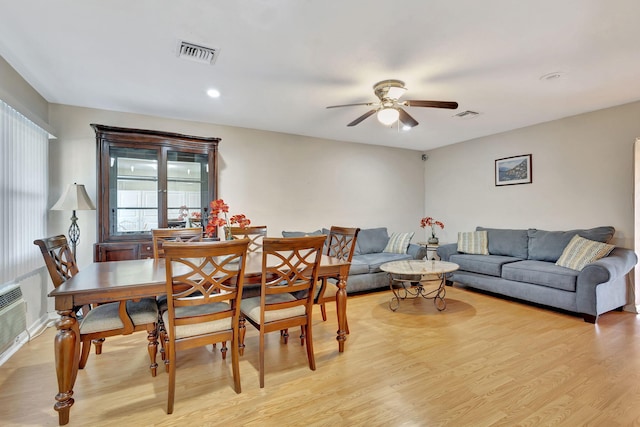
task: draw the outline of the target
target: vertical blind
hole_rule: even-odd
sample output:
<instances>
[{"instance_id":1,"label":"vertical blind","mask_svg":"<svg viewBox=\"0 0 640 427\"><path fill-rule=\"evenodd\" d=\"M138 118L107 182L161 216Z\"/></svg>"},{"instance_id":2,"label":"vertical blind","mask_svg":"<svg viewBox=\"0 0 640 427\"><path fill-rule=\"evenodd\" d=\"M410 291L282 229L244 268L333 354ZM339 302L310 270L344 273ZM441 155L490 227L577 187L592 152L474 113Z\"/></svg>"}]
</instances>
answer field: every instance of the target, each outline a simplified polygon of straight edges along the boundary
<instances>
[{"instance_id":1,"label":"vertical blind","mask_svg":"<svg viewBox=\"0 0 640 427\"><path fill-rule=\"evenodd\" d=\"M0 99L0 285L7 283L42 266L42 258L38 249L33 243L34 239L45 237L46 229L48 181L48 133L4 102Z\"/></svg>"}]
</instances>

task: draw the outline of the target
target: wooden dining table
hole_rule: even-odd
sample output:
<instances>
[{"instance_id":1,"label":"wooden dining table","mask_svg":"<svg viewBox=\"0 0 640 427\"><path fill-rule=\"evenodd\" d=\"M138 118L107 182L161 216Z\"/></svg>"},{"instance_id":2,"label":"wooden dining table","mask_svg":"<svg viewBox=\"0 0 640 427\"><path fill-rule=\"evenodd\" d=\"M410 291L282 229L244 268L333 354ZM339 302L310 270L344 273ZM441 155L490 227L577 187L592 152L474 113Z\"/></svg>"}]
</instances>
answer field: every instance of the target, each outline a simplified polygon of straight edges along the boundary
<instances>
[{"instance_id":1,"label":"wooden dining table","mask_svg":"<svg viewBox=\"0 0 640 427\"><path fill-rule=\"evenodd\" d=\"M55 364L58 383L58 392L55 397L54 409L59 413L59 426L69 423L70 409L74 403L73 390L78 371L80 355L80 328L73 308L85 305L160 296L166 294L166 272L164 260L143 259L138 260L100 262L91 264L50 293L49 296L55 298L55 308L60 317L56 322L57 332L54 341ZM345 347L347 318L346 317L346 281L351 263L330 256L322 255L318 276L324 278L337 278L338 291L336 295L338 329L337 333L338 351L343 352ZM249 291L251 287L250 283L259 283L262 272L262 252L248 253L245 266L245 290Z\"/></svg>"}]
</instances>

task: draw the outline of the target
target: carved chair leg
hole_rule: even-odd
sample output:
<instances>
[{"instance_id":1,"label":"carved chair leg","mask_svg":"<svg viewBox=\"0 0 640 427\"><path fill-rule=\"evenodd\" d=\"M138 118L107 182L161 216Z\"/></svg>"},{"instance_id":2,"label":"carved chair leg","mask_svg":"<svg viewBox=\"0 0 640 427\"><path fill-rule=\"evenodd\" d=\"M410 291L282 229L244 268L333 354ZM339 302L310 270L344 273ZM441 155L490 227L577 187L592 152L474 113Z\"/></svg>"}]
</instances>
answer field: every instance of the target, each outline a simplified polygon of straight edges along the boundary
<instances>
[{"instance_id":1,"label":"carved chair leg","mask_svg":"<svg viewBox=\"0 0 640 427\"><path fill-rule=\"evenodd\" d=\"M244 344L246 332L246 320L242 315L239 319L239 354L241 357L244 353L245 344L244 346Z\"/></svg>"},{"instance_id":2,"label":"carved chair leg","mask_svg":"<svg viewBox=\"0 0 640 427\"><path fill-rule=\"evenodd\" d=\"M148 341L148 349L150 360L150 369L153 378L157 375L157 367L156 358L158 350L158 336L157 325L147 327L148 335L147 337Z\"/></svg>"},{"instance_id":3,"label":"carved chair leg","mask_svg":"<svg viewBox=\"0 0 640 427\"><path fill-rule=\"evenodd\" d=\"M170 363L171 363L169 355L166 355L166 357L164 361L165 365L165 369L168 374L170 371ZM168 349L170 344L168 334L165 334L165 343L164 345L165 349Z\"/></svg>"},{"instance_id":4,"label":"carved chair leg","mask_svg":"<svg viewBox=\"0 0 640 427\"><path fill-rule=\"evenodd\" d=\"M222 355L222 359L225 360L226 360L227 350L227 344L225 340L223 343L222 341L222 346L220 350Z\"/></svg>"},{"instance_id":5,"label":"carved chair leg","mask_svg":"<svg viewBox=\"0 0 640 427\"><path fill-rule=\"evenodd\" d=\"M280 331L282 339L284 344L288 344L288 340L289 336L288 329L284 329Z\"/></svg>"},{"instance_id":6,"label":"carved chair leg","mask_svg":"<svg viewBox=\"0 0 640 427\"><path fill-rule=\"evenodd\" d=\"M95 347L95 353L96 355L100 355L102 351L102 346L105 340L105 338L101 338L91 341L94 343Z\"/></svg>"},{"instance_id":7,"label":"carved chair leg","mask_svg":"<svg viewBox=\"0 0 640 427\"><path fill-rule=\"evenodd\" d=\"M91 345L91 341L87 340L82 342L81 356L80 358L79 365L79 369L83 369L85 366L87 362L89 356Z\"/></svg>"},{"instance_id":8,"label":"carved chair leg","mask_svg":"<svg viewBox=\"0 0 640 427\"><path fill-rule=\"evenodd\" d=\"M327 321L327 316L325 303L321 303L320 306L320 308L322 316L323 321Z\"/></svg>"},{"instance_id":9,"label":"carved chair leg","mask_svg":"<svg viewBox=\"0 0 640 427\"><path fill-rule=\"evenodd\" d=\"M301 326L300 337L301 346L304 346L305 340L305 331L304 326Z\"/></svg>"}]
</instances>

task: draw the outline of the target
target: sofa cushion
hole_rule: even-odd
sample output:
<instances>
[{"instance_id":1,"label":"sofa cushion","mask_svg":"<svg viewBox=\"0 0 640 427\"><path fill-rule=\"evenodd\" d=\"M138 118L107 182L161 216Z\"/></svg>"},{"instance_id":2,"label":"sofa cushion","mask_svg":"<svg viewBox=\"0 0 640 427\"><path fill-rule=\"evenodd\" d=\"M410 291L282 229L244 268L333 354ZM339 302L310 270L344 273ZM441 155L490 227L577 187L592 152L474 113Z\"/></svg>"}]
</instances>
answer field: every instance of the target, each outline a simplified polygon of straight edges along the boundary
<instances>
[{"instance_id":1,"label":"sofa cushion","mask_svg":"<svg viewBox=\"0 0 640 427\"><path fill-rule=\"evenodd\" d=\"M396 253L403 254L407 253L407 249L413 236L414 236L414 232L410 232L408 233L392 233L385 248L384 248L383 252L388 253Z\"/></svg>"},{"instance_id":2,"label":"sofa cushion","mask_svg":"<svg viewBox=\"0 0 640 427\"><path fill-rule=\"evenodd\" d=\"M488 247L489 254L494 255L500 255L516 257L523 259L527 259L528 255L528 229L497 229L481 227L477 227L476 231L487 231Z\"/></svg>"},{"instance_id":3,"label":"sofa cushion","mask_svg":"<svg viewBox=\"0 0 640 427\"><path fill-rule=\"evenodd\" d=\"M528 259L533 260L547 261L555 263L560 257L563 251L573 237L577 235L587 239L599 242L608 243L613 236L615 231L614 227L606 226L589 229L579 229L567 231L549 231L533 229L528 230L529 241L528 250Z\"/></svg>"},{"instance_id":4,"label":"sofa cushion","mask_svg":"<svg viewBox=\"0 0 640 427\"><path fill-rule=\"evenodd\" d=\"M554 263L534 260L524 260L505 265L502 270L502 278L514 281L534 284L562 290L575 292L577 279L579 272L577 271L555 265Z\"/></svg>"},{"instance_id":5,"label":"sofa cushion","mask_svg":"<svg viewBox=\"0 0 640 427\"><path fill-rule=\"evenodd\" d=\"M311 232L297 231L282 231L282 236L286 238L293 237L301 237L319 235L325 234L319 229Z\"/></svg>"},{"instance_id":6,"label":"sofa cushion","mask_svg":"<svg viewBox=\"0 0 640 427\"><path fill-rule=\"evenodd\" d=\"M356 261L364 263L368 265L368 273L372 273L381 272L380 266L387 262L402 260L412 259L411 255L405 254L396 254L380 252L381 253L374 253L359 255L354 255L352 261L352 265L355 259Z\"/></svg>"},{"instance_id":7,"label":"sofa cushion","mask_svg":"<svg viewBox=\"0 0 640 427\"><path fill-rule=\"evenodd\" d=\"M460 266L460 270L499 277L501 276L503 265L510 263L521 261L521 258L510 257L495 255L481 255L455 254L450 256L449 261L457 264Z\"/></svg>"},{"instance_id":8,"label":"sofa cushion","mask_svg":"<svg viewBox=\"0 0 640 427\"><path fill-rule=\"evenodd\" d=\"M361 229L357 237L356 246L354 253L359 255L363 254L378 253L382 253L388 243L389 237L386 227L379 227L381 228Z\"/></svg>"},{"instance_id":9,"label":"sofa cushion","mask_svg":"<svg viewBox=\"0 0 640 427\"><path fill-rule=\"evenodd\" d=\"M580 271L588 264L609 255L615 246L606 243L598 242L583 238L576 234L563 251L562 254L556 263L556 265Z\"/></svg>"},{"instance_id":10,"label":"sofa cushion","mask_svg":"<svg viewBox=\"0 0 640 427\"><path fill-rule=\"evenodd\" d=\"M358 257L354 255L351 262L349 273L349 275L352 275L365 274L369 273L369 264L363 260L359 259L358 258Z\"/></svg>"},{"instance_id":11,"label":"sofa cushion","mask_svg":"<svg viewBox=\"0 0 640 427\"><path fill-rule=\"evenodd\" d=\"M458 242L457 251L468 254L489 255L488 249L487 232L485 231L476 231L474 232L458 232Z\"/></svg>"}]
</instances>

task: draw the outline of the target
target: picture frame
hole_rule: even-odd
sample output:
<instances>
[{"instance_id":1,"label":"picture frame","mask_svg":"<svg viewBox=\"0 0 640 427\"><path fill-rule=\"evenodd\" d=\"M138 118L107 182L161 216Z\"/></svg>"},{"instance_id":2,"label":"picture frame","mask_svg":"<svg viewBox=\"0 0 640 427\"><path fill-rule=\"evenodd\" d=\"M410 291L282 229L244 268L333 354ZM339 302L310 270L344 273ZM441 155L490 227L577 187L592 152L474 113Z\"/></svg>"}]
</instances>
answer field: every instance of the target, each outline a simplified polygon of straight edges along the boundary
<instances>
[{"instance_id":1,"label":"picture frame","mask_svg":"<svg viewBox=\"0 0 640 427\"><path fill-rule=\"evenodd\" d=\"M497 159L495 161L495 186L526 184L532 183L532 154L527 154Z\"/></svg>"}]
</instances>

